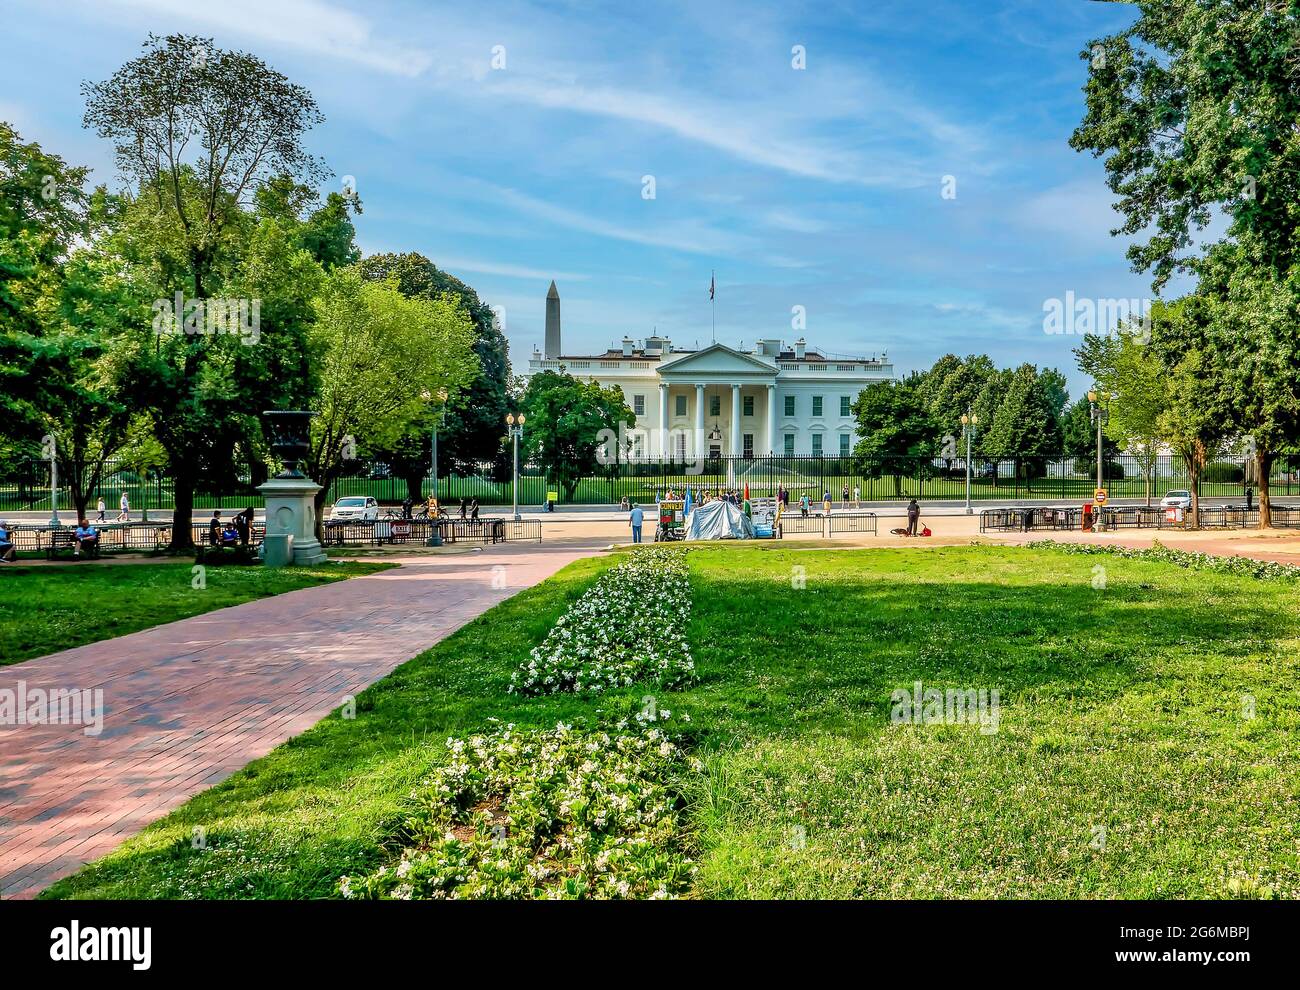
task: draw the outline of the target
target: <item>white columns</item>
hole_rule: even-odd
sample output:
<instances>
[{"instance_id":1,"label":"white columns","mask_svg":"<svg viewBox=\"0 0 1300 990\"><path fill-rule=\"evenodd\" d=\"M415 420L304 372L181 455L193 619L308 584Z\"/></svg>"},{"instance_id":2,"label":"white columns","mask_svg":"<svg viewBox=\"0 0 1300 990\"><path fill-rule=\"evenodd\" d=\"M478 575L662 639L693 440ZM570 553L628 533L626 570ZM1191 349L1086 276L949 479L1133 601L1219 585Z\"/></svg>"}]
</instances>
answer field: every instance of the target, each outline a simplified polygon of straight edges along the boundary
<instances>
[{"instance_id":1,"label":"white columns","mask_svg":"<svg viewBox=\"0 0 1300 990\"><path fill-rule=\"evenodd\" d=\"M668 405L669 396L667 383L659 383L660 406L658 447L660 458L667 458L670 453L668 424L669 420Z\"/></svg>"},{"instance_id":2,"label":"white columns","mask_svg":"<svg viewBox=\"0 0 1300 990\"><path fill-rule=\"evenodd\" d=\"M705 389L704 384L695 384L695 456L702 457L706 455L705 425L704 413Z\"/></svg>"},{"instance_id":3,"label":"white columns","mask_svg":"<svg viewBox=\"0 0 1300 990\"><path fill-rule=\"evenodd\" d=\"M731 436L730 453L734 456L742 455L741 440L741 397L739 384L732 384L731 389L732 393Z\"/></svg>"},{"instance_id":4,"label":"white columns","mask_svg":"<svg viewBox=\"0 0 1300 990\"><path fill-rule=\"evenodd\" d=\"M767 452L770 456L774 456L777 450L776 445L777 438L776 427L777 422L775 404L775 383L769 383L766 387L767 409Z\"/></svg>"}]
</instances>

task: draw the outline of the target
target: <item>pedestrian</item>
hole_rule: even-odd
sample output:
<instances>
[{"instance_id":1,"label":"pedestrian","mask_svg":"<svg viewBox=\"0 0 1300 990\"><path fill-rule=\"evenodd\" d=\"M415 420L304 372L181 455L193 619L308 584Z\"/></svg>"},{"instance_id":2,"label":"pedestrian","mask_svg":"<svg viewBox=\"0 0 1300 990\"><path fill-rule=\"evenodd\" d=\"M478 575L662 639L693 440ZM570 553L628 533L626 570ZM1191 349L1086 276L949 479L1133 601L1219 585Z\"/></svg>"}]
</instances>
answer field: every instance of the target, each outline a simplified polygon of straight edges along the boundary
<instances>
[{"instance_id":1,"label":"pedestrian","mask_svg":"<svg viewBox=\"0 0 1300 990\"><path fill-rule=\"evenodd\" d=\"M209 544L212 546L218 546L221 542L222 533L223 527L221 519L221 514L219 510L215 510L209 524Z\"/></svg>"},{"instance_id":2,"label":"pedestrian","mask_svg":"<svg viewBox=\"0 0 1300 990\"><path fill-rule=\"evenodd\" d=\"M642 509L637 504L633 503L629 515L629 520L634 544L638 544L642 542L642 530L644 514Z\"/></svg>"},{"instance_id":3,"label":"pedestrian","mask_svg":"<svg viewBox=\"0 0 1300 990\"><path fill-rule=\"evenodd\" d=\"M801 514L802 517L808 517L810 506L810 499L806 491L801 496L800 502Z\"/></svg>"},{"instance_id":4,"label":"pedestrian","mask_svg":"<svg viewBox=\"0 0 1300 990\"><path fill-rule=\"evenodd\" d=\"M908 523L907 532L909 536L917 536L917 528L920 512L919 505L916 499L912 498L907 507L907 515Z\"/></svg>"},{"instance_id":5,"label":"pedestrian","mask_svg":"<svg viewBox=\"0 0 1300 990\"><path fill-rule=\"evenodd\" d=\"M782 505L784 509L788 510L789 504L789 490L782 487L781 496Z\"/></svg>"},{"instance_id":6,"label":"pedestrian","mask_svg":"<svg viewBox=\"0 0 1300 990\"><path fill-rule=\"evenodd\" d=\"M97 501L97 522L106 522L106 503L101 493Z\"/></svg>"},{"instance_id":7,"label":"pedestrian","mask_svg":"<svg viewBox=\"0 0 1300 990\"><path fill-rule=\"evenodd\" d=\"M860 508L860 502L861 490L859 485L855 485L853 489L853 498L855 510Z\"/></svg>"},{"instance_id":8,"label":"pedestrian","mask_svg":"<svg viewBox=\"0 0 1300 990\"><path fill-rule=\"evenodd\" d=\"M846 508L849 500L850 494L849 486L845 483L842 488L842 500L845 504Z\"/></svg>"},{"instance_id":9,"label":"pedestrian","mask_svg":"<svg viewBox=\"0 0 1300 990\"><path fill-rule=\"evenodd\" d=\"M1246 498L1246 511L1249 512L1253 509L1253 488L1247 487L1245 492Z\"/></svg>"},{"instance_id":10,"label":"pedestrian","mask_svg":"<svg viewBox=\"0 0 1300 990\"><path fill-rule=\"evenodd\" d=\"M479 502L476 496L472 498L470 505L471 521L478 521L479 511Z\"/></svg>"},{"instance_id":11,"label":"pedestrian","mask_svg":"<svg viewBox=\"0 0 1300 990\"><path fill-rule=\"evenodd\" d=\"M830 489L825 489L823 495L823 509L824 515L829 516L832 510L832 503Z\"/></svg>"},{"instance_id":12,"label":"pedestrian","mask_svg":"<svg viewBox=\"0 0 1300 990\"><path fill-rule=\"evenodd\" d=\"M117 521L129 521L130 517L130 507L129 500L126 490L121 492L120 503L120 512Z\"/></svg>"},{"instance_id":13,"label":"pedestrian","mask_svg":"<svg viewBox=\"0 0 1300 990\"><path fill-rule=\"evenodd\" d=\"M467 514L467 509L468 501L466 497L461 497L459 505L459 517L461 521L465 521Z\"/></svg>"}]
</instances>

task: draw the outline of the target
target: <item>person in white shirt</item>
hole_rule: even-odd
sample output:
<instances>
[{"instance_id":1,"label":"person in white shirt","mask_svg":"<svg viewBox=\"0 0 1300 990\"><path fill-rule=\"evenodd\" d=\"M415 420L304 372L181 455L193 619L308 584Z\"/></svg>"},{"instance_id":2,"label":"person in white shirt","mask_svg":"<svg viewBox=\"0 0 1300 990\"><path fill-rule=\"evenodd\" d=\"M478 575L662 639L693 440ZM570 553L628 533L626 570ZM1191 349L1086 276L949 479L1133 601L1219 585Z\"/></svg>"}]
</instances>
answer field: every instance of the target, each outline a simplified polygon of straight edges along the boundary
<instances>
[{"instance_id":1,"label":"person in white shirt","mask_svg":"<svg viewBox=\"0 0 1300 990\"><path fill-rule=\"evenodd\" d=\"M855 485L853 491L854 506L856 510L860 508L860 496L861 492L860 487Z\"/></svg>"},{"instance_id":2,"label":"person in white shirt","mask_svg":"<svg viewBox=\"0 0 1300 990\"><path fill-rule=\"evenodd\" d=\"M97 521L102 522L106 521L106 504L102 495L98 498L97 505Z\"/></svg>"},{"instance_id":3,"label":"person in white shirt","mask_svg":"<svg viewBox=\"0 0 1300 990\"><path fill-rule=\"evenodd\" d=\"M117 521L129 521L129 517L130 507L127 493L123 490L120 500L120 512Z\"/></svg>"}]
</instances>

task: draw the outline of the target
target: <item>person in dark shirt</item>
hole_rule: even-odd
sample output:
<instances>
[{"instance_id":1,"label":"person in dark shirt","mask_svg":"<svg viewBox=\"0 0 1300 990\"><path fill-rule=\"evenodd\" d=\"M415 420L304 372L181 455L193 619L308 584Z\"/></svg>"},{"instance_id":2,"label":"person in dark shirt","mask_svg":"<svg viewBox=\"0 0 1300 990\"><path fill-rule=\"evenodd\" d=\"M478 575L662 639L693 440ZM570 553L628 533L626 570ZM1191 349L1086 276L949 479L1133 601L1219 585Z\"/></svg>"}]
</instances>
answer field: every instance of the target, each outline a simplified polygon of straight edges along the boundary
<instances>
[{"instance_id":1,"label":"person in dark shirt","mask_svg":"<svg viewBox=\"0 0 1300 990\"><path fill-rule=\"evenodd\" d=\"M462 521L466 519L468 502L466 498L462 497L459 503L459 516Z\"/></svg>"},{"instance_id":2,"label":"person in dark shirt","mask_svg":"<svg viewBox=\"0 0 1300 990\"><path fill-rule=\"evenodd\" d=\"M222 526L221 515L220 511L215 510L209 524L209 545L214 546L220 545L221 540Z\"/></svg>"},{"instance_id":3,"label":"person in dark shirt","mask_svg":"<svg viewBox=\"0 0 1300 990\"><path fill-rule=\"evenodd\" d=\"M476 521L478 520L479 512L479 502L476 496L471 501L470 506L471 520Z\"/></svg>"},{"instance_id":4,"label":"person in dark shirt","mask_svg":"<svg viewBox=\"0 0 1300 990\"><path fill-rule=\"evenodd\" d=\"M913 497L909 503L907 509L907 513L908 523L907 532L909 536L913 536L917 535L917 527L920 513L918 501Z\"/></svg>"}]
</instances>

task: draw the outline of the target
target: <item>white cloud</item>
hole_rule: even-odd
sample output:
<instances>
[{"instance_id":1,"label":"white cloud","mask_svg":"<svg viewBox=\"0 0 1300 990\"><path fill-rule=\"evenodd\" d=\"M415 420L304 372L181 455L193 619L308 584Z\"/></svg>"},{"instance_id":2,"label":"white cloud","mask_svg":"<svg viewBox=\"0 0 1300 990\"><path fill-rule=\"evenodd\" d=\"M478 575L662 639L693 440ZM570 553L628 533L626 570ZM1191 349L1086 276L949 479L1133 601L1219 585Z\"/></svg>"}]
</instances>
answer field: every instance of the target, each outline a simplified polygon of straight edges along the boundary
<instances>
[{"instance_id":1,"label":"white cloud","mask_svg":"<svg viewBox=\"0 0 1300 990\"><path fill-rule=\"evenodd\" d=\"M355 62L388 74L416 77L430 66L433 57L427 52L373 36L370 23L363 17L321 0L229 0L201 5L188 0L109 0L118 6L185 20L209 30L215 29L316 54ZM104 4L97 4L96 9L102 11Z\"/></svg>"}]
</instances>

